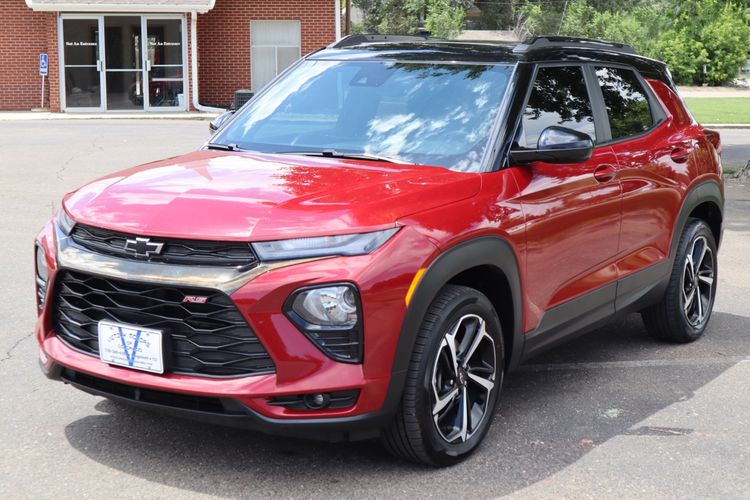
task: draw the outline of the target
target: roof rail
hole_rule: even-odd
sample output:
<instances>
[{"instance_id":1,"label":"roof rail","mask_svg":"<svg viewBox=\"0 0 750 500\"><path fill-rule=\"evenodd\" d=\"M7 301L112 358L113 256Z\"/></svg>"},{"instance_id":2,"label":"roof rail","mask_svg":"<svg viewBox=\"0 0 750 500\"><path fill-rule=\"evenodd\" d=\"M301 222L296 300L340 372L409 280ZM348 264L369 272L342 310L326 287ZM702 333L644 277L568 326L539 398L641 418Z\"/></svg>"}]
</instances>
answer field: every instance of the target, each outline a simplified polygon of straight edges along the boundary
<instances>
[{"instance_id":1,"label":"roof rail","mask_svg":"<svg viewBox=\"0 0 750 500\"><path fill-rule=\"evenodd\" d=\"M430 37L427 35L405 35L373 34L359 34L347 36L328 46L328 48L343 48L370 43L405 42L422 42L427 41Z\"/></svg>"},{"instance_id":2,"label":"roof rail","mask_svg":"<svg viewBox=\"0 0 750 500\"><path fill-rule=\"evenodd\" d=\"M578 37L552 36L539 36L519 44L513 50L514 53L525 53L548 48L583 48L605 50L632 55L639 55L632 46L625 44Z\"/></svg>"}]
</instances>

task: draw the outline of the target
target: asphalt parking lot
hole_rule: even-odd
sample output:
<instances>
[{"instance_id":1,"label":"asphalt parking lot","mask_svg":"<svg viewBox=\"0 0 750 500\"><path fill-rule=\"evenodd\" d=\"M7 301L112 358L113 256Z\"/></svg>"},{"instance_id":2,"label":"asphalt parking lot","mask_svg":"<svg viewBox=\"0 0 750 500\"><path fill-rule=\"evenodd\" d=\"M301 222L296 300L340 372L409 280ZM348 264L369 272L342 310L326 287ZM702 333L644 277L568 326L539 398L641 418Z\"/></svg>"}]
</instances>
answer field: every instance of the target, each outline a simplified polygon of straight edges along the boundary
<instances>
[{"instance_id":1,"label":"asphalt parking lot","mask_svg":"<svg viewBox=\"0 0 750 500\"><path fill-rule=\"evenodd\" d=\"M656 342L646 336L639 316L623 318L534 360L508 377L492 429L480 450L467 461L450 469L430 470L394 460L375 443L332 444L283 439L158 416L126 408L45 379L37 367L37 347L32 335L35 319L32 244L36 232L58 206L61 195L106 172L192 150L208 137L206 121L87 121L0 122L0 231L2 255L0 268L0 498L39 498L312 497L321 498L460 497L487 498L508 495L520 498L746 498L750 497L750 248L750 184L729 183L724 239L720 254L719 290L714 315L704 339L683 347ZM750 159L750 137L729 151Z\"/></svg>"}]
</instances>

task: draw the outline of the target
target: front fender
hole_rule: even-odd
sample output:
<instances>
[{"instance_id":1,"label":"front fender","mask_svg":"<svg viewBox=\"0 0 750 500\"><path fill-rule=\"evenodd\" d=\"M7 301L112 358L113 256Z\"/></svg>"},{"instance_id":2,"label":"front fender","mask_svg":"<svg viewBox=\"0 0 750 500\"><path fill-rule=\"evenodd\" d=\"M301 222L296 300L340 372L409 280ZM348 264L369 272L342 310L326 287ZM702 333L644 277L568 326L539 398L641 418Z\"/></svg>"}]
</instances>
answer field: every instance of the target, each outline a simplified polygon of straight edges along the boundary
<instances>
[{"instance_id":1,"label":"front fender","mask_svg":"<svg viewBox=\"0 0 750 500\"><path fill-rule=\"evenodd\" d=\"M455 245L446 250L433 260L425 271L411 296L402 326L393 365L385 406L394 410L400 401L417 333L428 309L442 287L458 274L469 269L480 266L493 266L504 274L510 288L513 314L512 331L512 344L509 355L509 369L516 367L520 362L524 339L521 328L522 322L522 301L520 276L518 260L511 244L502 238L494 236L482 236Z\"/></svg>"}]
</instances>

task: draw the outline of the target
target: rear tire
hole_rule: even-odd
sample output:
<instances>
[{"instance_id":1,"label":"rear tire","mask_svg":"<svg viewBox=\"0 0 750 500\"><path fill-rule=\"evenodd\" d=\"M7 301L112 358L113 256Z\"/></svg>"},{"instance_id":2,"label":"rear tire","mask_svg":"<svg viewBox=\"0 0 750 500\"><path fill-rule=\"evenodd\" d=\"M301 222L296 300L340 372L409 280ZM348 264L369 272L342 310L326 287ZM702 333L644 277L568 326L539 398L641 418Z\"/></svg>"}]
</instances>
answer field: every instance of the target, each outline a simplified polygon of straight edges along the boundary
<instances>
[{"instance_id":1,"label":"rear tire","mask_svg":"<svg viewBox=\"0 0 750 500\"><path fill-rule=\"evenodd\" d=\"M447 285L438 294L426 313L417 335L400 406L390 427L383 431L381 441L390 452L398 457L414 462L434 466L447 466L461 461L474 451L487 433L493 418L504 375L504 348L500 321L490 301L480 292L464 286Z\"/></svg>"},{"instance_id":2,"label":"rear tire","mask_svg":"<svg viewBox=\"0 0 750 500\"><path fill-rule=\"evenodd\" d=\"M695 341L703 334L710 318L715 298L718 271L717 250L713 233L704 221L691 218L687 222L680 240L668 286L661 302L643 311L642 316L648 332L652 337L673 342L685 343Z\"/></svg>"}]
</instances>

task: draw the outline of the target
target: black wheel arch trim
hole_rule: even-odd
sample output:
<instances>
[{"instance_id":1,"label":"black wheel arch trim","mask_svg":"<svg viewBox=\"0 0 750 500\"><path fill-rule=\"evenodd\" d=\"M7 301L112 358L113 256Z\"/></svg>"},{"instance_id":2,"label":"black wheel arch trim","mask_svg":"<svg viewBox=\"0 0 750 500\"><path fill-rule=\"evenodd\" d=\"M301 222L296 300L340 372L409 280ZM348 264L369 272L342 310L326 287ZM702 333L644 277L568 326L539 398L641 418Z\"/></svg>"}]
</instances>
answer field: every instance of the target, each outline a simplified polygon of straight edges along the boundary
<instances>
[{"instance_id":1,"label":"black wheel arch trim","mask_svg":"<svg viewBox=\"0 0 750 500\"><path fill-rule=\"evenodd\" d=\"M516 367L520 362L523 350L524 336L522 332L522 295L518 259L509 241L497 236L481 236L457 244L444 251L432 261L421 278L411 298L403 321L394 359L388 391L383 408L388 412L395 412L401 398L417 332L429 307L441 288L457 275L464 271L481 266L493 266L504 274L511 289L511 298L513 310L512 346L505 346L511 351L506 353L509 369Z\"/></svg>"},{"instance_id":2,"label":"black wheel arch trim","mask_svg":"<svg viewBox=\"0 0 750 500\"><path fill-rule=\"evenodd\" d=\"M713 202L718 208L723 223L724 215L724 198L723 189L717 181L713 180L707 180L698 184L691 189L684 198L680 210L678 217L673 228L670 245L669 256L670 263L674 261L682 233L689 217L693 210L704 202ZM718 248L720 244L721 234L723 231L723 225L716 242Z\"/></svg>"}]
</instances>

